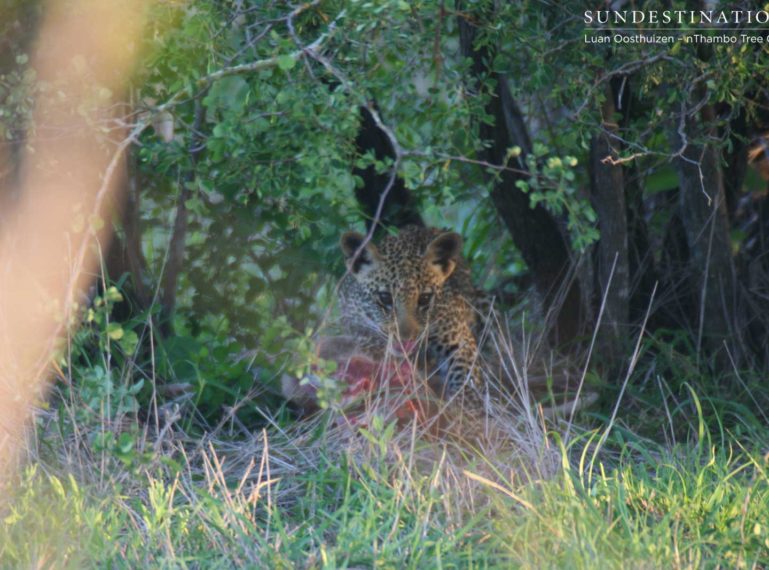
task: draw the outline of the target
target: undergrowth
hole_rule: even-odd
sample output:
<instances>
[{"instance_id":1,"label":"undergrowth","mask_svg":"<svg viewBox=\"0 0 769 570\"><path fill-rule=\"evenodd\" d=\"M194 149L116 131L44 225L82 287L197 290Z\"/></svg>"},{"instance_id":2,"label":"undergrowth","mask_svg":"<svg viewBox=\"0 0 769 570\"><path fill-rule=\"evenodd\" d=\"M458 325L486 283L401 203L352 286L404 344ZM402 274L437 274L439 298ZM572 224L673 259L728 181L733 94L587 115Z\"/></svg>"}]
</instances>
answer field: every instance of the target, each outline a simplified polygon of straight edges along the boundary
<instances>
[{"instance_id":1,"label":"undergrowth","mask_svg":"<svg viewBox=\"0 0 769 570\"><path fill-rule=\"evenodd\" d=\"M543 420L534 407L501 411L488 434L463 440L434 436L413 423L397 426L383 407L372 406L355 428L330 411L301 421L289 421L286 410L263 415L260 428L248 427L238 409L258 413L256 392L240 394L241 401L201 415L196 404L217 381L215 359L196 369L197 385L167 390L178 383L168 351L154 349L141 322L112 324L108 314L120 295L109 288L85 317L87 324L62 352L52 399L40 412L30 442L27 463L0 510L0 568L510 568L763 568L769 566L769 424L765 416L769 395L757 372L735 370L729 376L709 374L687 351L661 350L658 338L644 337L638 362L624 391L580 413L576 423ZM239 377L246 370L223 349L223 373Z\"/></svg>"}]
</instances>

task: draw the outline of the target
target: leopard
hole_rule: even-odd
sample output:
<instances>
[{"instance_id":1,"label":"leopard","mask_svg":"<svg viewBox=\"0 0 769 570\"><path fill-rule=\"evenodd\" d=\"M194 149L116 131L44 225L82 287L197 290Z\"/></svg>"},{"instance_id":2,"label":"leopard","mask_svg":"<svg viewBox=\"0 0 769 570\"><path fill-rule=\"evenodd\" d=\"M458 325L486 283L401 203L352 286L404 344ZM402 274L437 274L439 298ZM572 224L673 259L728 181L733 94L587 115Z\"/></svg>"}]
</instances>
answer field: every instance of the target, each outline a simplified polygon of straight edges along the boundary
<instances>
[{"instance_id":1,"label":"leopard","mask_svg":"<svg viewBox=\"0 0 769 570\"><path fill-rule=\"evenodd\" d=\"M419 352L433 370L431 386L443 400L458 400L473 408L483 408L483 388L479 371L478 332L482 320L477 306L487 303L487 296L473 284L469 265L462 254L463 240L459 234L446 229L411 225L384 237L376 244L361 233L350 231L341 235L340 244L348 270L339 284L339 298L343 328L369 353L381 358L385 353L404 355L414 346L420 346Z\"/></svg>"}]
</instances>

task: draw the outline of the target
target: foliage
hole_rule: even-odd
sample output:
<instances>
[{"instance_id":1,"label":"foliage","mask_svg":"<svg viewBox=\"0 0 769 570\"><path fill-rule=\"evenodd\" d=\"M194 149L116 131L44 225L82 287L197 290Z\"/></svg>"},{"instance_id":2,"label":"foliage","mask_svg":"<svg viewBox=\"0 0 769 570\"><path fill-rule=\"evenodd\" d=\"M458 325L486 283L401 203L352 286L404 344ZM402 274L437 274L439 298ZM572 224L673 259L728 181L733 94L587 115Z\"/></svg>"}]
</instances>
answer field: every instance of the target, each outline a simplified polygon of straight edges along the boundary
<instances>
[{"instance_id":1,"label":"foliage","mask_svg":"<svg viewBox=\"0 0 769 570\"><path fill-rule=\"evenodd\" d=\"M363 182L352 171L373 164L381 174L395 168L428 220L462 230L477 279L497 293L516 293L515 281L527 271L519 253L500 227L487 191L502 168L526 167L529 175L517 185L529 194L531 205L543 204L562 225L576 254L591 254L600 231L589 196L589 142L605 123L616 124L616 160L628 160L628 169L647 209L649 243L663 243L670 231L671 213L659 199L660 181L677 149L670 148L670 127L679 123L693 96L718 110L710 125L717 135L694 136L726 151L745 141L733 126L737 118L761 124L760 79L768 72L761 50L748 45L718 45L700 49L680 44L652 49L642 44L603 44L572 49L586 34L580 13L593 5L578 1L560 9L537 2L499 3L481 0L464 4L439 1L315 2L291 10L283 3L191 1L153 4L124 119L152 122L132 149L131 174L139 191L137 220L115 220L117 227L135 224L146 264L134 280L159 289L170 268L168 247L174 236L181 238L183 262L174 288L178 299L171 327L179 337L157 341L162 357L171 364L159 366L164 382L182 381L198 385L197 400L208 418L249 390L249 372L234 360L254 349L257 374L269 387L290 363L288 356L327 316L342 263L336 243L340 232L363 221L353 190ZM15 145L22 145L33 95L55 97L56 85L38 86L28 55L38 6L11 1L6 8L9 21L24 22L0 31L11 48L3 58L0 87L0 130ZM509 149L504 165L488 165L472 160L485 143L478 138L478 124L495 122L485 111L491 97L496 77L506 78L524 113L532 139L532 152L524 157L520 145ZM395 160L359 153L354 144L360 121L359 106L373 102L397 144ZM469 62L458 55L458 17L478 25L477 47L492 47L487 76L477 85L468 84ZM620 85L625 98L613 116L602 116L612 85ZM72 63L80 79L89 77L87 57ZM737 251L747 234L742 230L733 234ZM178 217L187 219L182 233L173 228ZM94 97L115 97L93 85ZM643 9L663 8L652 0ZM272 61L252 71L247 66ZM122 293L131 296L129 280Z\"/></svg>"},{"instance_id":2,"label":"foliage","mask_svg":"<svg viewBox=\"0 0 769 570\"><path fill-rule=\"evenodd\" d=\"M231 334L249 343L259 338L265 316L256 306L270 304L273 316L286 315L293 326L303 331L307 317L318 319L317 298L309 293L342 266L335 244L341 228L353 225L361 217L353 198L352 166L373 164L386 173L391 165L367 155L356 159L354 146L360 102L376 99L403 152L399 173L424 208L440 209L466 201L483 205L486 185L462 159L479 147L473 123L482 112L483 97L471 98L461 87L465 64L455 54L456 23L434 2L405 7L404 3L352 3L342 8L331 3L299 15L294 23L296 38L282 25L286 14L259 3L241 14L232 7L198 2L192 7L160 8L163 17L157 18L161 41L137 78L142 100L163 102L210 71L292 52L298 42L304 46L327 34L327 50L334 55L335 77L309 57L299 64L289 58L263 71L226 77L197 92L205 117L197 127L193 102L173 106L176 135L168 144L150 132L142 140L141 163L152 206L144 215L145 226L162 235L182 187L190 192L185 203L191 217L182 290L189 291L181 304L194 329L208 316L225 319ZM568 211L579 250L594 240L596 235L589 205L574 199L574 174L552 170L559 158L551 157L531 201L546 200L555 212ZM264 21L281 20L261 41L248 44L248 38ZM507 247L503 265L519 261L514 249ZM216 26L232 16L239 24L223 29ZM149 261L162 268L163 247ZM190 148L205 147L205 152L191 160ZM475 225L464 227L471 241L476 230ZM477 179L469 184L463 180L468 173ZM567 166L577 159L566 156Z\"/></svg>"},{"instance_id":3,"label":"foliage","mask_svg":"<svg viewBox=\"0 0 769 570\"><path fill-rule=\"evenodd\" d=\"M463 86L467 63L457 55L456 19L442 2L325 3L300 11L290 21L282 5L198 2L157 7L150 55L135 78L139 101L162 103L184 89L193 95L171 106L176 131L170 143L149 132L142 139L141 164L150 205L142 214L147 232L165 236L179 193L186 190L190 224L182 286L182 313L194 330L209 318L224 319L231 335L254 344L266 315L285 315L298 331L320 316L313 290L328 283L324 278L342 268L335 244L340 229L357 223L361 215L353 199L352 167L375 162L381 172L391 166L368 155L356 158L354 144L361 102L375 100L400 147L399 173L424 210L438 210L443 215L466 204L489 208L482 168L467 161L479 147L475 124L492 120L483 113L489 86L472 95ZM603 121L620 121L618 159L633 157L641 187L653 196L656 172L673 155L668 136L693 90L703 90L701 104L734 106L712 124L723 131L715 143L729 148L740 134L731 132L730 120L741 114L754 117L758 108L750 97L766 69L759 52L746 46L718 45L704 54L677 43L669 52L648 53L644 45L601 45L583 49L568 49L585 34L579 15L592 5L577 3L558 11L534 2L491 8L489 2L476 2L470 8L490 19L482 22L478 44L499 46L490 69L514 78L511 85L533 125L534 151L526 163L532 176L518 185L530 193L532 206L541 202L566 222L574 250L583 252L598 238L597 221L586 195L589 141ZM279 63L256 72L232 74L199 88L197 82L213 71L276 56ZM630 97L616 117L600 117L608 87L616 78ZM328 67L312 57L295 58L295 49L321 40ZM164 261L163 238L154 238L150 262L158 274ZM514 249L506 246L503 266L520 262ZM470 242L484 224L463 227ZM194 98L204 115L196 125ZM521 149L512 148L509 158L517 157Z\"/></svg>"},{"instance_id":4,"label":"foliage","mask_svg":"<svg viewBox=\"0 0 769 570\"><path fill-rule=\"evenodd\" d=\"M181 328L172 338L165 338L152 328L151 322L159 317L159 307L155 304L144 314L134 315L126 320L117 320L118 309L127 303L118 289L119 284L106 286L105 293L95 296L90 306L79 311L80 320L72 327L74 333L60 352L58 359L62 384L58 394L57 405L78 400L73 414L63 414L61 430L69 433L80 424L110 426L93 435L93 451L109 450L130 461L139 417L157 414L158 407L181 408L187 429L203 427L230 415L236 415L240 421L253 425L263 422L263 409L277 409L278 377L285 371L301 376L316 359L309 338L291 329L285 318L275 320L264 330L259 352L250 351L230 337L205 330L195 335ZM116 437L112 428L127 423L133 431Z\"/></svg>"},{"instance_id":5,"label":"foliage","mask_svg":"<svg viewBox=\"0 0 769 570\"><path fill-rule=\"evenodd\" d=\"M541 202L545 204L548 210L559 216L566 212L568 221L568 228L572 241L572 246L578 251L583 252L598 239L599 233L595 226L596 215L589 203L574 196L576 189L572 184L575 179L573 168L579 163L575 157L567 156L563 159L554 156L547 159L540 173L537 161L545 156L547 150L542 144L535 144L532 154L527 157L527 163L532 176L528 181L522 180L517 183L518 188L529 194L532 208Z\"/></svg>"}]
</instances>

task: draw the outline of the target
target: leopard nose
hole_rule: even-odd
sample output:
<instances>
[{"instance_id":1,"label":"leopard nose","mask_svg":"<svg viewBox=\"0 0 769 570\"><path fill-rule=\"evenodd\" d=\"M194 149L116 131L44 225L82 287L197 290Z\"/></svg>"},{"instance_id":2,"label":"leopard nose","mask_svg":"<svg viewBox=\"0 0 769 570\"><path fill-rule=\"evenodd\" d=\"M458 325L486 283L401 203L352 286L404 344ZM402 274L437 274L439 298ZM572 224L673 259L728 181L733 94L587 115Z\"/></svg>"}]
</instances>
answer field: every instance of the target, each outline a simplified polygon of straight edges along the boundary
<instances>
[{"instance_id":1,"label":"leopard nose","mask_svg":"<svg viewBox=\"0 0 769 570\"><path fill-rule=\"evenodd\" d=\"M407 340L412 339L418 335L419 331L419 325L413 317L407 317L398 319L398 334L402 340Z\"/></svg>"}]
</instances>

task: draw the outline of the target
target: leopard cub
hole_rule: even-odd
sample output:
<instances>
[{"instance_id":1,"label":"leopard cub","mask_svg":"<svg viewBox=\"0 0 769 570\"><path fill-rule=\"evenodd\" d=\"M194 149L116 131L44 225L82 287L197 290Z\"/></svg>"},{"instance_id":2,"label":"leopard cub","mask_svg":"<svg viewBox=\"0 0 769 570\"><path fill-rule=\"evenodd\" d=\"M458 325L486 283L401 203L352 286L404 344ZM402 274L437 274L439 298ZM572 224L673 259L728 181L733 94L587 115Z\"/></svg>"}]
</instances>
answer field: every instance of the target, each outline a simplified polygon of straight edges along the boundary
<instances>
[{"instance_id":1,"label":"leopard cub","mask_svg":"<svg viewBox=\"0 0 769 570\"><path fill-rule=\"evenodd\" d=\"M462 240L458 234L433 228L407 226L396 235L387 235L376 246L359 233L347 232L340 239L348 270L340 285L340 301L343 325L368 352L381 357L389 350L401 354L417 344L423 346L427 362L434 366L438 383L434 386L446 399L459 394L477 404L480 379L477 366L478 350L475 330L478 325L478 316L474 306L483 296L472 284L469 269L461 254Z\"/></svg>"}]
</instances>

